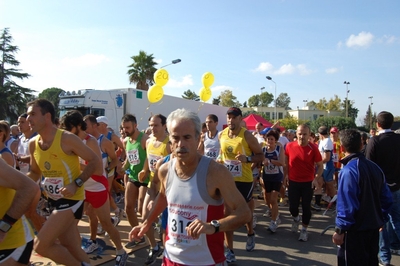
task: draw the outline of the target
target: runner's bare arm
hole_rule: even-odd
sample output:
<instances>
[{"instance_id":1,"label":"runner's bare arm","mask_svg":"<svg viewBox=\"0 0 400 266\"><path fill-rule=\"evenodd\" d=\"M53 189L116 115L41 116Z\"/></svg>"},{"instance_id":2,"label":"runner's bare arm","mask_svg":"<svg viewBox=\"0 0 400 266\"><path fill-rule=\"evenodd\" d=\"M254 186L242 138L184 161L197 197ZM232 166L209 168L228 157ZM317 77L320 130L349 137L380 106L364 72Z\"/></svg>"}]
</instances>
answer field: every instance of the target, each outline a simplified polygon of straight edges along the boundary
<instances>
[{"instance_id":1,"label":"runner's bare arm","mask_svg":"<svg viewBox=\"0 0 400 266\"><path fill-rule=\"evenodd\" d=\"M36 161L33 155L35 151L35 139L29 141L29 151L32 156L30 156L30 169L26 176L30 177L33 181L37 182L42 177L42 173L39 167L38 166Z\"/></svg>"},{"instance_id":2,"label":"runner's bare arm","mask_svg":"<svg viewBox=\"0 0 400 266\"><path fill-rule=\"evenodd\" d=\"M118 159L116 154L114 148L113 142L103 137L102 146L104 149L104 150L108 155L108 156L111 160L109 164L108 165L109 168L112 169L116 167L118 163Z\"/></svg>"},{"instance_id":3,"label":"runner's bare arm","mask_svg":"<svg viewBox=\"0 0 400 266\"><path fill-rule=\"evenodd\" d=\"M94 137L90 137L86 142L86 144L100 159L101 157L101 151L96 139ZM98 167L97 167L94 173L96 175L103 175L103 173L102 168ZM86 163L85 166L86 168Z\"/></svg>"},{"instance_id":4,"label":"runner's bare arm","mask_svg":"<svg viewBox=\"0 0 400 266\"><path fill-rule=\"evenodd\" d=\"M199 154L204 155L204 133L202 133L200 137L200 139L199 144L197 149L198 153L201 153Z\"/></svg>"},{"instance_id":5,"label":"runner's bare arm","mask_svg":"<svg viewBox=\"0 0 400 266\"><path fill-rule=\"evenodd\" d=\"M264 159L264 155L262 151L262 149L256 138L251 134L251 132L246 130L244 134L245 138L246 141L249 147L253 154L252 156L251 154L252 160L250 160L254 163L262 162ZM241 158L242 163L247 161L247 159L246 157L244 162Z\"/></svg>"}]
</instances>

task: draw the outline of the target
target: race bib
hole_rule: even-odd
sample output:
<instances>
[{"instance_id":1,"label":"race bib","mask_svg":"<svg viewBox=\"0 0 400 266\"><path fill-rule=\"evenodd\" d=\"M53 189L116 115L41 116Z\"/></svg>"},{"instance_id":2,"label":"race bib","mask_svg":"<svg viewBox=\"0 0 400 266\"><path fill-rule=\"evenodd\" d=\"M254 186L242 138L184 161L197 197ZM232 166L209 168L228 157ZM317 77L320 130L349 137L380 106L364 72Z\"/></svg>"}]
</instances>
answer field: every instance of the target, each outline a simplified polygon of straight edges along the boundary
<instances>
[{"instance_id":1,"label":"race bib","mask_svg":"<svg viewBox=\"0 0 400 266\"><path fill-rule=\"evenodd\" d=\"M205 152L205 156L206 156L215 160L217 159L215 158L217 158L219 154L219 150L214 148L208 148L210 149L206 149Z\"/></svg>"},{"instance_id":2,"label":"race bib","mask_svg":"<svg viewBox=\"0 0 400 266\"><path fill-rule=\"evenodd\" d=\"M267 164L269 165L264 165L263 168L264 168L264 172L267 174L278 174L279 172L279 167L275 165L274 165L271 163Z\"/></svg>"},{"instance_id":3,"label":"race bib","mask_svg":"<svg viewBox=\"0 0 400 266\"><path fill-rule=\"evenodd\" d=\"M225 160L224 164L232 175L234 177L241 177L242 175L242 163L240 161L236 160Z\"/></svg>"},{"instance_id":4,"label":"race bib","mask_svg":"<svg viewBox=\"0 0 400 266\"><path fill-rule=\"evenodd\" d=\"M136 165L140 164L139 151L138 149L132 149L134 150L129 150L127 153L128 160L131 165Z\"/></svg>"},{"instance_id":5,"label":"race bib","mask_svg":"<svg viewBox=\"0 0 400 266\"><path fill-rule=\"evenodd\" d=\"M64 197L60 192L59 190L63 187L64 187L64 180L62 177L50 178L46 178L46 177L42 180L41 185L42 187L46 192L48 196L49 197L55 200L57 200Z\"/></svg>"},{"instance_id":6,"label":"race bib","mask_svg":"<svg viewBox=\"0 0 400 266\"><path fill-rule=\"evenodd\" d=\"M183 246L195 246L201 244L200 238L198 239L194 239L186 233L186 227L196 219L200 219L200 212L192 209L185 209L179 208L169 207L168 218L168 230L169 240L166 242L169 244Z\"/></svg>"},{"instance_id":7,"label":"race bib","mask_svg":"<svg viewBox=\"0 0 400 266\"><path fill-rule=\"evenodd\" d=\"M338 158L338 154L336 153L332 153L332 161L334 162L338 162L339 161Z\"/></svg>"},{"instance_id":8,"label":"race bib","mask_svg":"<svg viewBox=\"0 0 400 266\"><path fill-rule=\"evenodd\" d=\"M148 154L148 158L149 166L150 171L154 173L156 169L156 164L159 159L163 158L163 156L160 156L152 154Z\"/></svg>"}]
</instances>

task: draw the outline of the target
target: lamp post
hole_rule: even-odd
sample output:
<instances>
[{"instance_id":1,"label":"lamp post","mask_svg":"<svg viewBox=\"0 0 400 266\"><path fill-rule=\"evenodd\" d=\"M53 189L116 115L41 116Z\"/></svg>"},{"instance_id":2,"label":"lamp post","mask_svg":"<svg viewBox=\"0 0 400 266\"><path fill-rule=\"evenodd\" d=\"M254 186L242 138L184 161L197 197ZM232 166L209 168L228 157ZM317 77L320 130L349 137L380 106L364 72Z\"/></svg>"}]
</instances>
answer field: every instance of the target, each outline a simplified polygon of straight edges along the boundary
<instances>
[{"instance_id":1,"label":"lamp post","mask_svg":"<svg viewBox=\"0 0 400 266\"><path fill-rule=\"evenodd\" d=\"M372 108L373 103L372 100L373 96L369 96L368 98L370 99L370 130L372 127L372 115L373 117Z\"/></svg>"},{"instance_id":2,"label":"lamp post","mask_svg":"<svg viewBox=\"0 0 400 266\"><path fill-rule=\"evenodd\" d=\"M160 69L170 65L180 63L181 61L181 59L174 59L176 60L172 60L171 63L168 64L161 67L160 68Z\"/></svg>"},{"instance_id":3,"label":"lamp post","mask_svg":"<svg viewBox=\"0 0 400 266\"><path fill-rule=\"evenodd\" d=\"M275 122L277 119L277 112L276 97L276 83L270 76L266 76L266 79L271 81L273 82L275 86L274 85L275 89L274 102L275 102L274 104L275 110L274 109Z\"/></svg>"},{"instance_id":4,"label":"lamp post","mask_svg":"<svg viewBox=\"0 0 400 266\"><path fill-rule=\"evenodd\" d=\"M303 112L303 118L305 121L305 111L306 111L305 107L308 101L309 100L303 100L304 105Z\"/></svg>"},{"instance_id":5,"label":"lamp post","mask_svg":"<svg viewBox=\"0 0 400 266\"><path fill-rule=\"evenodd\" d=\"M348 84L349 86L350 82L344 81L344 83L346 86L346 95L345 110L345 117L348 118L348 94L350 91L348 88Z\"/></svg>"},{"instance_id":6,"label":"lamp post","mask_svg":"<svg viewBox=\"0 0 400 266\"><path fill-rule=\"evenodd\" d=\"M266 89L264 88L266 87L261 87L260 90L260 97L259 102L260 104L259 105L261 110L262 105L261 94L262 94L262 90Z\"/></svg>"}]
</instances>

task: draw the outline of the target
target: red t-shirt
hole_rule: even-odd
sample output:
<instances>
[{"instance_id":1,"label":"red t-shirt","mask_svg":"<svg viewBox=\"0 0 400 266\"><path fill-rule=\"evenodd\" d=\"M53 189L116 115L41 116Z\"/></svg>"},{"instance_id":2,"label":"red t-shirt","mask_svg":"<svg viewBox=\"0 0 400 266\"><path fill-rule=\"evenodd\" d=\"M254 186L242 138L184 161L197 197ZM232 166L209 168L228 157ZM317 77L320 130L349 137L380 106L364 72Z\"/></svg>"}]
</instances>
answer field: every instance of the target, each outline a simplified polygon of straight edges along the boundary
<instances>
[{"instance_id":1,"label":"red t-shirt","mask_svg":"<svg viewBox=\"0 0 400 266\"><path fill-rule=\"evenodd\" d=\"M316 145L311 143L305 146L300 146L297 141L286 144L285 154L288 158L289 176L289 180L297 182L309 182L314 180L315 174L315 163L322 161L322 157Z\"/></svg>"}]
</instances>

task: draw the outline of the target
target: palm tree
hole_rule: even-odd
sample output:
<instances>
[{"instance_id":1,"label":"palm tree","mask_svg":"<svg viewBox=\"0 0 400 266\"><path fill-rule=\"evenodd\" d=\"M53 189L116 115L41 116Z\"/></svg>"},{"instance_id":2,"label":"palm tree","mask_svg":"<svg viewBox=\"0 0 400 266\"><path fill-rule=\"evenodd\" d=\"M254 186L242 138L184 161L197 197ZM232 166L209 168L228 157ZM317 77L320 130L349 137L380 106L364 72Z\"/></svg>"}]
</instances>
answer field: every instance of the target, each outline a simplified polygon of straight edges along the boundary
<instances>
[{"instance_id":1,"label":"palm tree","mask_svg":"<svg viewBox=\"0 0 400 266\"><path fill-rule=\"evenodd\" d=\"M200 100L200 97L194 92L196 91L187 90L186 92L185 90L182 96L182 98L191 100L198 101Z\"/></svg>"},{"instance_id":2,"label":"palm tree","mask_svg":"<svg viewBox=\"0 0 400 266\"><path fill-rule=\"evenodd\" d=\"M127 73L129 77L130 84L136 83L136 89L148 91L150 85L154 85L153 76L157 69L155 66L157 64L154 60L153 54L147 55L145 51L140 50L138 55L130 57L135 61L127 67L130 68Z\"/></svg>"}]
</instances>

